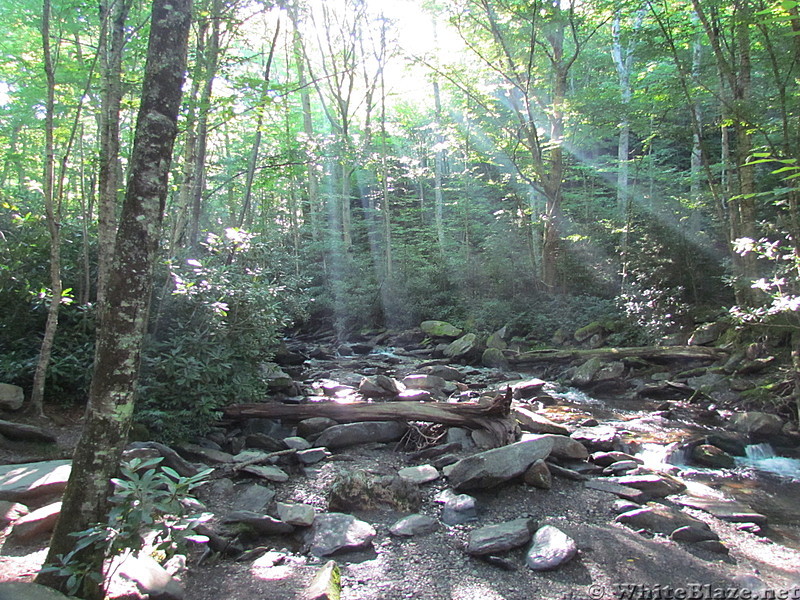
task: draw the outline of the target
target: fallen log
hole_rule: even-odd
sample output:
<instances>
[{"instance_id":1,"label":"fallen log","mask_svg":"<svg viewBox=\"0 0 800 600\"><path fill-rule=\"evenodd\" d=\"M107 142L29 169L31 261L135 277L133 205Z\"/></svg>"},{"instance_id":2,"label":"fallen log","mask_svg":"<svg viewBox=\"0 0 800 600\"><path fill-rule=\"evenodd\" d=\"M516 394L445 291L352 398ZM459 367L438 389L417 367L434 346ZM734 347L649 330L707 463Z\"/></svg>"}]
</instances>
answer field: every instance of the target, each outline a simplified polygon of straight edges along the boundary
<instances>
[{"instance_id":1,"label":"fallen log","mask_svg":"<svg viewBox=\"0 0 800 600\"><path fill-rule=\"evenodd\" d=\"M230 405L223 410L223 419L234 422L255 418L279 419L292 422L314 417L326 417L343 424L367 421L388 421L427 422L465 428L486 430L492 437L497 445L502 445L515 441L517 428L516 420L510 416L511 392L510 387L504 396L498 396L491 404L400 401L379 403L360 402L345 404L333 402L314 402L303 404L262 403Z\"/></svg>"},{"instance_id":2,"label":"fallen log","mask_svg":"<svg viewBox=\"0 0 800 600\"><path fill-rule=\"evenodd\" d=\"M580 360L587 360L596 357L606 361L613 361L627 359L638 359L651 361L657 363L666 363L687 361L704 362L714 362L725 358L729 355L725 349L699 346L647 346L640 347L603 348L593 349L555 349L535 350L508 357L509 363L513 365L527 365L550 362L563 363Z\"/></svg>"}]
</instances>

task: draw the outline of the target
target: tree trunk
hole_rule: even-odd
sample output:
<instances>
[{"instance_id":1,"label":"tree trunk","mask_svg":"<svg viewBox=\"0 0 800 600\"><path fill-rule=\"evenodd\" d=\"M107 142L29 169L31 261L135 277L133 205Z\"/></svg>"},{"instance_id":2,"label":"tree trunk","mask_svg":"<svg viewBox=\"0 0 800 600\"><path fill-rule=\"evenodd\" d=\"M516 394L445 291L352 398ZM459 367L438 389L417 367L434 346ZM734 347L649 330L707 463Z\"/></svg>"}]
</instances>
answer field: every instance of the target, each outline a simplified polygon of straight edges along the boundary
<instances>
[{"instance_id":1,"label":"tree trunk","mask_svg":"<svg viewBox=\"0 0 800 600\"><path fill-rule=\"evenodd\" d=\"M434 188L435 210L435 224L440 255L444 258L445 254L444 215L444 204L442 186L442 175L444 159L444 152L443 148L444 138L441 132L441 106L440 91L438 81L434 80L433 85L435 108L435 115L436 125L435 140L436 146L434 150Z\"/></svg>"},{"instance_id":2,"label":"tree trunk","mask_svg":"<svg viewBox=\"0 0 800 600\"><path fill-rule=\"evenodd\" d=\"M107 304L103 309L84 429L75 451L70 479L63 500L62 511L51 542L47 563L52 564L74 547L75 540L70 534L106 521L111 477L117 468L132 419L141 352L151 298L153 266L156 260L167 189L167 181L185 72L189 25L191 20L191 0L154 0L147 61L126 193L121 215L113 266L108 283ZM100 548L88 548L81 556L97 572L102 572L103 556ZM92 600L103 598L103 588L87 579L83 582L82 596ZM36 581L58 588L64 587L65 579L53 573L40 573Z\"/></svg>"}]
</instances>

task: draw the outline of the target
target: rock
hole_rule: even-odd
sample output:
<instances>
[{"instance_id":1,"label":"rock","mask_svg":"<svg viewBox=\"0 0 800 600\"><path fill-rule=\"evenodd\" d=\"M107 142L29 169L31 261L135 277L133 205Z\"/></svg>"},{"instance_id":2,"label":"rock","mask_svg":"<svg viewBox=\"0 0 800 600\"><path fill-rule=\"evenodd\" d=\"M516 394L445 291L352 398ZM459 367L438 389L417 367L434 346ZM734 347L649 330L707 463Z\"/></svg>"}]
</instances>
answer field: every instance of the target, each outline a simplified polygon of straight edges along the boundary
<instances>
[{"instance_id":1,"label":"rock","mask_svg":"<svg viewBox=\"0 0 800 600\"><path fill-rule=\"evenodd\" d=\"M592 479L584 483L586 488L593 489L614 494L623 499L638 503L644 502L647 498L646 494L642 491L638 489L603 479Z\"/></svg>"},{"instance_id":2,"label":"rock","mask_svg":"<svg viewBox=\"0 0 800 600\"><path fill-rule=\"evenodd\" d=\"M585 446L578 441L568 436L551 434L523 434L520 441L528 441L548 439L552 442L551 456L562 459L582 461L588 459L589 454Z\"/></svg>"},{"instance_id":3,"label":"rock","mask_svg":"<svg viewBox=\"0 0 800 600\"><path fill-rule=\"evenodd\" d=\"M62 493L66 486L71 468L71 460L56 460L22 464L0 466L0 500L20 501L31 500Z\"/></svg>"},{"instance_id":4,"label":"rock","mask_svg":"<svg viewBox=\"0 0 800 600\"><path fill-rule=\"evenodd\" d=\"M269 452L274 452L286 449L283 443L268 434L257 432L249 434L245 437L245 448L254 449L265 450Z\"/></svg>"},{"instance_id":5,"label":"rock","mask_svg":"<svg viewBox=\"0 0 800 600\"><path fill-rule=\"evenodd\" d=\"M719 539L717 534L708 528L707 526L704 528L691 525L687 525L674 530L669 537L675 541L681 541L690 543L694 543L699 541L714 540Z\"/></svg>"},{"instance_id":6,"label":"rock","mask_svg":"<svg viewBox=\"0 0 800 600\"><path fill-rule=\"evenodd\" d=\"M430 516L419 514L412 514L397 521L388 529L392 535L403 537L409 537L419 535L423 535L434 532L438 527L438 521Z\"/></svg>"},{"instance_id":7,"label":"rock","mask_svg":"<svg viewBox=\"0 0 800 600\"><path fill-rule=\"evenodd\" d=\"M718 322L714 322L712 323L705 323L696 328L689 338L688 343L690 345L708 345L718 340L723 333L727 330L728 326L726 323Z\"/></svg>"},{"instance_id":8,"label":"rock","mask_svg":"<svg viewBox=\"0 0 800 600\"><path fill-rule=\"evenodd\" d=\"M311 443L303 437L295 436L283 438L283 442L289 449L302 450L306 450L311 448Z\"/></svg>"},{"instance_id":9,"label":"rock","mask_svg":"<svg viewBox=\"0 0 800 600\"><path fill-rule=\"evenodd\" d=\"M699 465L714 468L723 468L727 469L735 467L735 462L734 458L716 446L708 444L702 444L695 447L692 451L692 460Z\"/></svg>"},{"instance_id":10,"label":"rock","mask_svg":"<svg viewBox=\"0 0 800 600\"><path fill-rule=\"evenodd\" d=\"M590 456L591 461L600 466L605 467L609 466L619 461L634 461L640 464L644 463L641 459L632 455L623 452L615 451L608 452L601 451L595 452Z\"/></svg>"},{"instance_id":11,"label":"rock","mask_svg":"<svg viewBox=\"0 0 800 600\"><path fill-rule=\"evenodd\" d=\"M525 472L523 476L523 481L528 485L541 489L551 489L552 485L552 475L545 461L541 459L539 459L532 464Z\"/></svg>"},{"instance_id":12,"label":"rock","mask_svg":"<svg viewBox=\"0 0 800 600\"><path fill-rule=\"evenodd\" d=\"M495 435L488 431L483 429L476 429L471 432L470 436L472 441L477 448L482 450L486 450L498 447L499 443Z\"/></svg>"},{"instance_id":13,"label":"rock","mask_svg":"<svg viewBox=\"0 0 800 600\"><path fill-rule=\"evenodd\" d=\"M736 456L746 456L746 447L749 443L747 436L739 433L726 433L710 433L705 438L705 443L713 445L731 455Z\"/></svg>"},{"instance_id":14,"label":"rock","mask_svg":"<svg viewBox=\"0 0 800 600\"><path fill-rule=\"evenodd\" d=\"M429 365L421 368L419 371L424 374L434 375L447 381L456 382L461 382L466 379L466 375L460 371L460 370L448 365Z\"/></svg>"},{"instance_id":15,"label":"rock","mask_svg":"<svg viewBox=\"0 0 800 600\"><path fill-rule=\"evenodd\" d=\"M477 520L478 516L478 511L477 500L472 496L465 494L460 494L456 495L451 493L444 502L443 510L441 520L447 525L458 525Z\"/></svg>"},{"instance_id":16,"label":"rock","mask_svg":"<svg viewBox=\"0 0 800 600\"><path fill-rule=\"evenodd\" d=\"M468 359L472 358L474 354L478 351L478 338L476 334L472 333L468 333L449 344L444 350L444 355L455 360L463 358Z\"/></svg>"},{"instance_id":17,"label":"rock","mask_svg":"<svg viewBox=\"0 0 800 600\"><path fill-rule=\"evenodd\" d=\"M23 541L27 541L44 534L49 533L53 530L61 511L61 502L55 502L33 511L26 515L21 517L15 521L12 530L12 535L19 540Z\"/></svg>"},{"instance_id":18,"label":"rock","mask_svg":"<svg viewBox=\"0 0 800 600\"><path fill-rule=\"evenodd\" d=\"M761 412L752 411L738 414L733 418L731 426L735 431L758 436L770 436L780 434L784 424L781 418L775 415Z\"/></svg>"},{"instance_id":19,"label":"rock","mask_svg":"<svg viewBox=\"0 0 800 600\"><path fill-rule=\"evenodd\" d=\"M502 349L494 347L489 347L484 350L481 359L481 364L486 367L504 370L508 370L509 366L509 363Z\"/></svg>"},{"instance_id":20,"label":"rock","mask_svg":"<svg viewBox=\"0 0 800 600\"><path fill-rule=\"evenodd\" d=\"M298 451L295 455L300 462L305 465L310 465L315 464L325 459L331 455L325 448L311 448L307 450Z\"/></svg>"},{"instance_id":21,"label":"rock","mask_svg":"<svg viewBox=\"0 0 800 600\"><path fill-rule=\"evenodd\" d=\"M339 568L336 562L332 560L329 561L316 573L304 595L304 600L340 600L341 596L341 577Z\"/></svg>"},{"instance_id":22,"label":"rock","mask_svg":"<svg viewBox=\"0 0 800 600\"><path fill-rule=\"evenodd\" d=\"M23 388L12 384L0 383L0 409L4 410L15 411L20 409L24 403L24 393Z\"/></svg>"},{"instance_id":23,"label":"rock","mask_svg":"<svg viewBox=\"0 0 800 600\"><path fill-rule=\"evenodd\" d=\"M593 357L584 362L583 364L578 367L572 377L572 385L579 387L584 387L593 382L595 375L604 365L603 361L598 357Z\"/></svg>"},{"instance_id":24,"label":"rock","mask_svg":"<svg viewBox=\"0 0 800 600\"><path fill-rule=\"evenodd\" d=\"M705 511L722 520L732 522L748 522L763 525L767 523L767 517L754 511L748 506L742 503L731 500L721 500L709 498L699 498L684 496L675 499L675 503Z\"/></svg>"},{"instance_id":25,"label":"rock","mask_svg":"<svg viewBox=\"0 0 800 600\"><path fill-rule=\"evenodd\" d=\"M537 460L546 458L552 450L553 442L549 436L541 436L536 439L514 443L503 447L489 450L473 455L454 464L449 473L448 478L452 487L458 490L493 487L520 475L532 464Z\"/></svg>"},{"instance_id":26,"label":"rock","mask_svg":"<svg viewBox=\"0 0 800 600\"><path fill-rule=\"evenodd\" d=\"M244 524L260 535L282 535L294 532L294 527L289 524L270 516L250 511L240 510L231 513L226 516L223 521L225 523Z\"/></svg>"},{"instance_id":27,"label":"rock","mask_svg":"<svg viewBox=\"0 0 800 600\"><path fill-rule=\"evenodd\" d=\"M0 582L0 600L70 600L70 598L59 592L51 588L35 583L7 582Z\"/></svg>"},{"instance_id":28,"label":"rock","mask_svg":"<svg viewBox=\"0 0 800 600\"><path fill-rule=\"evenodd\" d=\"M446 440L446 444L456 444L460 445L462 450L468 450L474 448L475 444L472 440L471 433L469 430L463 428L453 427L449 427L447 431Z\"/></svg>"},{"instance_id":29,"label":"rock","mask_svg":"<svg viewBox=\"0 0 800 600\"><path fill-rule=\"evenodd\" d=\"M14 441L33 442L51 444L55 444L57 441L55 434L36 426L0 420L0 435Z\"/></svg>"},{"instance_id":30,"label":"rock","mask_svg":"<svg viewBox=\"0 0 800 600\"><path fill-rule=\"evenodd\" d=\"M623 377L625 370L625 366L623 362L619 361L614 361L604 365L598 370L595 372L592 383L598 383L611 381Z\"/></svg>"},{"instance_id":31,"label":"rock","mask_svg":"<svg viewBox=\"0 0 800 600\"><path fill-rule=\"evenodd\" d=\"M130 555L123 560L118 569L120 577L134 582L141 593L152 599L165 600L183 600L185 592L181 584L174 579L160 564L151 557L141 552L138 556Z\"/></svg>"},{"instance_id":32,"label":"rock","mask_svg":"<svg viewBox=\"0 0 800 600\"><path fill-rule=\"evenodd\" d=\"M246 486L235 498L232 505L235 510L240 511L249 511L259 513L265 510L275 497L275 490L258 484L252 484Z\"/></svg>"},{"instance_id":33,"label":"rock","mask_svg":"<svg viewBox=\"0 0 800 600\"><path fill-rule=\"evenodd\" d=\"M541 390L546 385L546 381L537 378L533 378L515 383L512 387L512 397L517 400L524 399L528 399L536 397Z\"/></svg>"},{"instance_id":34,"label":"rock","mask_svg":"<svg viewBox=\"0 0 800 600\"><path fill-rule=\"evenodd\" d=\"M612 506L612 511L616 514L620 514L634 510L638 509L639 505L634 502L627 500L623 499L615 500Z\"/></svg>"},{"instance_id":35,"label":"rock","mask_svg":"<svg viewBox=\"0 0 800 600\"><path fill-rule=\"evenodd\" d=\"M569 435L569 431L564 427L552 421L546 417L521 406L511 408L511 416L516 419L522 429L529 432L537 434L546 434Z\"/></svg>"},{"instance_id":36,"label":"rock","mask_svg":"<svg viewBox=\"0 0 800 600\"><path fill-rule=\"evenodd\" d=\"M402 384L408 389L429 391L434 392L441 392L447 385L447 381L439 376L426 374L412 374L407 376L402 380Z\"/></svg>"},{"instance_id":37,"label":"rock","mask_svg":"<svg viewBox=\"0 0 800 600\"><path fill-rule=\"evenodd\" d=\"M210 464L227 464L233 462L233 456L226 452L210 448L206 448L195 444L184 444L176 449L181 455L190 460L194 460Z\"/></svg>"},{"instance_id":38,"label":"rock","mask_svg":"<svg viewBox=\"0 0 800 600\"><path fill-rule=\"evenodd\" d=\"M577 553L577 546L573 539L554 526L546 525L536 531L533 537L533 542L526 555L526 564L530 569L538 571L555 569L572 559Z\"/></svg>"},{"instance_id":39,"label":"rock","mask_svg":"<svg viewBox=\"0 0 800 600\"><path fill-rule=\"evenodd\" d=\"M626 475L618 477L609 478L609 481L640 490L650 497L655 498L665 497L674 494L680 493L686 489L686 485L677 479L668 475L648 474L643 474L639 475Z\"/></svg>"},{"instance_id":40,"label":"rock","mask_svg":"<svg viewBox=\"0 0 800 600\"><path fill-rule=\"evenodd\" d=\"M429 336L455 339L462 335L463 331L447 322L434 320L430 320L424 321L420 324L420 329Z\"/></svg>"},{"instance_id":41,"label":"rock","mask_svg":"<svg viewBox=\"0 0 800 600\"><path fill-rule=\"evenodd\" d=\"M703 549L714 553L723 554L728 554L729 552L728 548L719 540L703 540L694 543L692 547Z\"/></svg>"},{"instance_id":42,"label":"rock","mask_svg":"<svg viewBox=\"0 0 800 600\"><path fill-rule=\"evenodd\" d=\"M145 442L134 442L128 445L129 449L155 449L164 460L160 463L163 466L168 466L177 472L183 477L190 477L199 473L200 469L196 466L183 459L175 450L161 443L150 441Z\"/></svg>"},{"instance_id":43,"label":"rock","mask_svg":"<svg viewBox=\"0 0 800 600\"><path fill-rule=\"evenodd\" d=\"M271 391L287 391L293 389L294 382L290 376L282 370L278 364L270 362L260 364L260 369L261 375L266 382Z\"/></svg>"},{"instance_id":44,"label":"rock","mask_svg":"<svg viewBox=\"0 0 800 600\"><path fill-rule=\"evenodd\" d=\"M328 428L338 424L338 422L332 419L325 417L314 417L300 421L297 426L297 434L305 438L309 438L321 433Z\"/></svg>"},{"instance_id":45,"label":"rock","mask_svg":"<svg viewBox=\"0 0 800 600\"><path fill-rule=\"evenodd\" d=\"M328 513L317 516L310 532L309 552L316 556L329 556L341 552L363 549L370 545L376 534L375 529L369 524L350 515L341 513Z\"/></svg>"},{"instance_id":46,"label":"rock","mask_svg":"<svg viewBox=\"0 0 800 600\"><path fill-rule=\"evenodd\" d=\"M383 375L379 375L372 379L365 377L361 379L358 389L359 393L368 398L393 397L397 395L404 390L404 386L400 385L396 380Z\"/></svg>"},{"instance_id":47,"label":"rock","mask_svg":"<svg viewBox=\"0 0 800 600\"><path fill-rule=\"evenodd\" d=\"M618 515L614 521L630 526L635 529L644 529L653 533L659 533L668 536L678 529L688 527L698 530L710 530L706 523L683 513L655 503L649 503L645 506Z\"/></svg>"},{"instance_id":48,"label":"rock","mask_svg":"<svg viewBox=\"0 0 800 600\"><path fill-rule=\"evenodd\" d=\"M304 504L295 504L278 502L276 505L276 515L280 520L293 526L308 527L312 525L316 517L316 512L312 506Z\"/></svg>"},{"instance_id":49,"label":"rock","mask_svg":"<svg viewBox=\"0 0 800 600\"><path fill-rule=\"evenodd\" d=\"M0 500L0 530L5 529L9 524L13 523L20 518L26 515L30 512L27 506L23 504L4 500Z\"/></svg>"},{"instance_id":50,"label":"rock","mask_svg":"<svg viewBox=\"0 0 800 600\"><path fill-rule=\"evenodd\" d=\"M601 334L605 331L603 326L599 321L595 321L575 331L574 336L575 341L581 343L589 339L596 334Z\"/></svg>"},{"instance_id":51,"label":"rock","mask_svg":"<svg viewBox=\"0 0 800 600\"><path fill-rule=\"evenodd\" d=\"M430 465L422 465L418 466L407 467L399 470L398 475L401 479L407 482L419 485L433 481L439 478L440 474L436 468Z\"/></svg>"},{"instance_id":52,"label":"rock","mask_svg":"<svg viewBox=\"0 0 800 600\"><path fill-rule=\"evenodd\" d=\"M509 522L481 527L470 532L466 549L467 553L474 556L493 554L504 552L524 545L529 541L536 526L530 519L520 518Z\"/></svg>"},{"instance_id":53,"label":"rock","mask_svg":"<svg viewBox=\"0 0 800 600\"><path fill-rule=\"evenodd\" d=\"M616 429L612 426L604 425L599 426L579 428L570 435L571 438L583 444L590 452L601 451L612 451L619 437Z\"/></svg>"},{"instance_id":54,"label":"rock","mask_svg":"<svg viewBox=\"0 0 800 600\"><path fill-rule=\"evenodd\" d=\"M619 475L637 469L640 465L640 463L634 460L622 460L611 464L603 470L603 473L613 475Z\"/></svg>"},{"instance_id":55,"label":"rock","mask_svg":"<svg viewBox=\"0 0 800 600\"><path fill-rule=\"evenodd\" d=\"M422 402L430 401L433 397L432 393L426 390L408 389L399 393L396 398L399 401Z\"/></svg>"},{"instance_id":56,"label":"rock","mask_svg":"<svg viewBox=\"0 0 800 600\"><path fill-rule=\"evenodd\" d=\"M268 481L280 483L288 481L289 475L284 471L278 467L270 465L247 465L240 470L242 472L251 474Z\"/></svg>"},{"instance_id":57,"label":"rock","mask_svg":"<svg viewBox=\"0 0 800 600\"><path fill-rule=\"evenodd\" d=\"M364 443L377 442L390 442L399 440L408 428L405 424L395 421L376 421L374 422L360 422L337 425L328 428L315 440L314 445L318 447L324 446L331 449L341 448Z\"/></svg>"}]
</instances>

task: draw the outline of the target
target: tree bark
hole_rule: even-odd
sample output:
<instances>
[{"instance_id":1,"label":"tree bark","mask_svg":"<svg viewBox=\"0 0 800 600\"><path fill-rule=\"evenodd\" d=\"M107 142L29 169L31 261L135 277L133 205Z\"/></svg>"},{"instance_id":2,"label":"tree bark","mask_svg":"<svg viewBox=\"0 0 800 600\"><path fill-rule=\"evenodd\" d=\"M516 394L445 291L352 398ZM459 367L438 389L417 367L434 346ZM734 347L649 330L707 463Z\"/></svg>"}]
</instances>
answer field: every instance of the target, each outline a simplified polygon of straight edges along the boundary
<instances>
[{"instance_id":1,"label":"tree bark","mask_svg":"<svg viewBox=\"0 0 800 600\"><path fill-rule=\"evenodd\" d=\"M75 451L71 476L63 500L62 511L53 536L46 563L53 564L59 555L67 554L75 545L71 534L106 521L111 477L116 470L132 419L143 338L146 330L152 287L152 273L157 253L167 189L167 181L185 72L189 25L191 20L191 0L154 0L147 62L131 160L130 173L121 215L113 266L108 283L107 302L103 309L84 429ZM80 556L97 572L102 572L103 557L100 548L89 548ZM92 600L103 598L103 587L86 580L83 584L82 596ZM36 581L61 589L65 579L53 573L40 573Z\"/></svg>"}]
</instances>

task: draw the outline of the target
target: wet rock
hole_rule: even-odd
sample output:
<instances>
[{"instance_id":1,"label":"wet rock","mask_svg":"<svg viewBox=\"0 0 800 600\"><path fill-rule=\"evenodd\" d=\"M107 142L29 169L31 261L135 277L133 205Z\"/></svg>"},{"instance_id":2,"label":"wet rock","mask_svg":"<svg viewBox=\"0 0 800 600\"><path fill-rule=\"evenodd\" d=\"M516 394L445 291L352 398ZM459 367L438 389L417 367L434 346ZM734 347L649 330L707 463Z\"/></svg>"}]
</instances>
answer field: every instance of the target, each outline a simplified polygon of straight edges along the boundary
<instances>
[{"instance_id":1,"label":"wet rock","mask_svg":"<svg viewBox=\"0 0 800 600\"><path fill-rule=\"evenodd\" d=\"M314 445L318 447L324 446L331 449L341 448L364 443L377 442L390 442L399 440L408 428L405 424L395 421L376 421L374 422L361 422L336 425L327 429L315 440Z\"/></svg>"},{"instance_id":2,"label":"wet rock","mask_svg":"<svg viewBox=\"0 0 800 600\"><path fill-rule=\"evenodd\" d=\"M732 522L750 522L762 525L767 523L767 517L753 510L748 506L742 503L731 500L723 500L708 498L698 498L687 496L683 496L675 499L675 503L705 511L722 520Z\"/></svg>"},{"instance_id":3,"label":"wet rock","mask_svg":"<svg viewBox=\"0 0 800 600\"><path fill-rule=\"evenodd\" d=\"M691 335L688 341L688 345L706 345L711 344L719 339L724 332L728 329L727 323L717 322L705 323L697 327Z\"/></svg>"},{"instance_id":4,"label":"wet rock","mask_svg":"<svg viewBox=\"0 0 800 600\"><path fill-rule=\"evenodd\" d=\"M30 512L27 506L23 504L4 500L0 500L0 531L20 518L26 515Z\"/></svg>"},{"instance_id":5,"label":"wet rock","mask_svg":"<svg viewBox=\"0 0 800 600\"><path fill-rule=\"evenodd\" d=\"M21 517L15 521L12 530L12 534L17 540L26 541L51 532L57 522L61 509L61 502L57 502L45 506L33 511L26 515Z\"/></svg>"},{"instance_id":6,"label":"wet rock","mask_svg":"<svg viewBox=\"0 0 800 600\"><path fill-rule=\"evenodd\" d=\"M471 531L469 535L466 550L468 554L476 556L501 553L524 545L530 541L533 532L537 527L531 519L521 518L509 522L485 526Z\"/></svg>"},{"instance_id":7,"label":"wet rock","mask_svg":"<svg viewBox=\"0 0 800 600\"><path fill-rule=\"evenodd\" d=\"M280 520L293 526L308 527L312 525L316 517L316 513L313 507L309 505L278 502L276 505L276 515Z\"/></svg>"},{"instance_id":8,"label":"wet rock","mask_svg":"<svg viewBox=\"0 0 800 600\"><path fill-rule=\"evenodd\" d=\"M336 421L326 417L313 417L311 418L300 421L297 426L297 434L305 438L309 438L319 434L330 427L340 424Z\"/></svg>"},{"instance_id":9,"label":"wet rock","mask_svg":"<svg viewBox=\"0 0 800 600\"><path fill-rule=\"evenodd\" d=\"M582 427L573 432L570 437L584 445L590 452L603 451L612 451L619 438L617 430L613 426L603 425L590 427Z\"/></svg>"},{"instance_id":10,"label":"wet rock","mask_svg":"<svg viewBox=\"0 0 800 600\"><path fill-rule=\"evenodd\" d=\"M535 532L533 542L526 555L526 564L530 569L538 571L555 569L572 559L577 553L577 546L573 539L554 526L546 525Z\"/></svg>"},{"instance_id":11,"label":"wet rock","mask_svg":"<svg viewBox=\"0 0 800 600\"><path fill-rule=\"evenodd\" d=\"M141 593L149 598L161 600L183 600L185 593L182 585L177 581L154 559L144 553L140 553L138 556L130 555L123 560L118 569L120 577L134 582Z\"/></svg>"},{"instance_id":12,"label":"wet rock","mask_svg":"<svg viewBox=\"0 0 800 600\"><path fill-rule=\"evenodd\" d=\"M567 428L556 423L544 416L521 406L511 408L511 416L516 419L522 429L529 432L539 434L546 434L569 435Z\"/></svg>"},{"instance_id":13,"label":"wet rock","mask_svg":"<svg viewBox=\"0 0 800 600\"><path fill-rule=\"evenodd\" d=\"M431 465L420 465L418 466L406 467L398 471L398 476L404 481L418 485L421 485L438 479L440 475L437 469Z\"/></svg>"},{"instance_id":14,"label":"wet rock","mask_svg":"<svg viewBox=\"0 0 800 600\"><path fill-rule=\"evenodd\" d=\"M475 454L454 464L448 476L451 486L458 490L493 487L520 475L532 464L537 460L546 458L550 453L553 447L553 442L549 436L541 436L536 439L518 442L502 447Z\"/></svg>"},{"instance_id":15,"label":"wet rock","mask_svg":"<svg viewBox=\"0 0 800 600\"><path fill-rule=\"evenodd\" d=\"M235 497L232 505L235 510L240 511L262 512L273 500L276 492L272 489L258 484L252 484L244 487Z\"/></svg>"},{"instance_id":16,"label":"wet rock","mask_svg":"<svg viewBox=\"0 0 800 600\"><path fill-rule=\"evenodd\" d=\"M604 468L603 472L606 474L615 475L620 475L638 468L641 464L634 460L621 460L623 461L618 461Z\"/></svg>"},{"instance_id":17,"label":"wet rock","mask_svg":"<svg viewBox=\"0 0 800 600\"><path fill-rule=\"evenodd\" d=\"M643 464L642 460L632 455L622 452L617 451L605 452L593 452L590 457L591 461L600 466L607 467L619 461L633 461L639 464Z\"/></svg>"},{"instance_id":18,"label":"wet rock","mask_svg":"<svg viewBox=\"0 0 800 600\"><path fill-rule=\"evenodd\" d=\"M443 352L445 356L455 360L464 358L465 359L471 359L478 351L479 344L477 335L473 333L468 333L453 342L446 347Z\"/></svg>"},{"instance_id":19,"label":"wet rock","mask_svg":"<svg viewBox=\"0 0 800 600\"><path fill-rule=\"evenodd\" d=\"M551 489L552 485L552 474L545 460L539 459L532 464L525 472L523 476L523 481L528 485L541 489Z\"/></svg>"},{"instance_id":20,"label":"wet rock","mask_svg":"<svg viewBox=\"0 0 800 600\"><path fill-rule=\"evenodd\" d=\"M360 520L351 515L340 513L328 513L317 516L311 530L309 538L309 552L316 556L329 556L341 552L363 549L369 546L376 535L376 531L370 524Z\"/></svg>"},{"instance_id":21,"label":"wet rock","mask_svg":"<svg viewBox=\"0 0 800 600\"><path fill-rule=\"evenodd\" d=\"M481 357L481 363L484 367L506 370L509 368L509 363L502 349L494 347L490 347L485 349Z\"/></svg>"},{"instance_id":22,"label":"wet rock","mask_svg":"<svg viewBox=\"0 0 800 600\"><path fill-rule=\"evenodd\" d=\"M0 600L71 600L67 596L51 588L35 583L7 582L0 582Z\"/></svg>"},{"instance_id":23,"label":"wet rock","mask_svg":"<svg viewBox=\"0 0 800 600\"><path fill-rule=\"evenodd\" d=\"M44 429L36 426L0 420L0 435L11 440L17 441L32 442L50 444L55 444L57 440L55 434Z\"/></svg>"},{"instance_id":24,"label":"wet rock","mask_svg":"<svg viewBox=\"0 0 800 600\"><path fill-rule=\"evenodd\" d=\"M534 378L515 383L512 387L512 392L513 398L518 400L523 399L530 399L537 396L546 384L546 381Z\"/></svg>"},{"instance_id":25,"label":"wet rock","mask_svg":"<svg viewBox=\"0 0 800 600\"><path fill-rule=\"evenodd\" d=\"M322 568L318 570L308 588L303 596L304 600L339 600L341 596L341 576L339 568L336 562L331 560L326 563Z\"/></svg>"},{"instance_id":26,"label":"wet rock","mask_svg":"<svg viewBox=\"0 0 800 600\"><path fill-rule=\"evenodd\" d=\"M0 500L21 501L38 499L50 495L61 494L64 490L68 480L71 468L71 460L56 460L21 464L0 466Z\"/></svg>"},{"instance_id":27,"label":"wet rock","mask_svg":"<svg viewBox=\"0 0 800 600\"><path fill-rule=\"evenodd\" d=\"M409 537L419 535L423 535L434 532L438 527L438 521L430 516L419 514L412 514L397 521L389 528L390 534L401 537Z\"/></svg>"},{"instance_id":28,"label":"wet rock","mask_svg":"<svg viewBox=\"0 0 800 600\"><path fill-rule=\"evenodd\" d=\"M731 455L736 456L745 456L746 452L745 449L749 442L746 436L742 434L730 433L711 433L705 437L705 443L713 445Z\"/></svg>"},{"instance_id":29,"label":"wet rock","mask_svg":"<svg viewBox=\"0 0 800 600\"><path fill-rule=\"evenodd\" d=\"M668 475L648 474L642 474L640 475L626 475L609 479L609 481L640 490L652 498L659 498L682 492L686 489L686 485L677 479Z\"/></svg>"},{"instance_id":30,"label":"wet rock","mask_svg":"<svg viewBox=\"0 0 800 600\"><path fill-rule=\"evenodd\" d=\"M4 410L13 411L19 410L24 405L24 392L22 388L12 384L4 383L0 383L0 409Z\"/></svg>"},{"instance_id":31,"label":"wet rock","mask_svg":"<svg viewBox=\"0 0 800 600\"><path fill-rule=\"evenodd\" d=\"M426 334L433 337L449 338L455 339L462 335L463 331L449 323L444 321L430 320L421 322L420 329Z\"/></svg>"},{"instance_id":32,"label":"wet rock","mask_svg":"<svg viewBox=\"0 0 800 600\"><path fill-rule=\"evenodd\" d=\"M729 469L735 467L735 459L721 449L713 445L707 444L702 444L694 447L692 451L692 459L696 464L707 467L716 468Z\"/></svg>"},{"instance_id":33,"label":"wet rock","mask_svg":"<svg viewBox=\"0 0 800 600\"><path fill-rule=\"evenodd\" d=\"M628 486L613 482L606 479L591 479L583 485L587 488L614 494L620 498L641 504L647 499L647 495L642 491L633 487Z\"/></svg>"},{"instance_id":34,"label":"wet rock","mask_svg":"<svg viewBox=\"0 0 800 600\"><path fill-rule=\"evenodd\" d=\"M245 525L251 529L257 534L262 535L281 535L291 533L295 530L293 526L280 520L270 516L250 511L241 510L232 512L225 517L222 522L232 524L241 524Z\"/></svg>"},{"instance_id":35,"label":"wet rock","mask_svg":"<svg viewBox=\"0 0 800 600\"><path fill-rule=\"evenodd\" d=\"M733 418L731 426L733 430L752 435L761 436L770 436L780 434L784 424L783 420L778 416L762 412L750 411L752 412L739 413Z\"/></svg>"}]
</instances>

